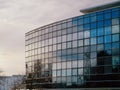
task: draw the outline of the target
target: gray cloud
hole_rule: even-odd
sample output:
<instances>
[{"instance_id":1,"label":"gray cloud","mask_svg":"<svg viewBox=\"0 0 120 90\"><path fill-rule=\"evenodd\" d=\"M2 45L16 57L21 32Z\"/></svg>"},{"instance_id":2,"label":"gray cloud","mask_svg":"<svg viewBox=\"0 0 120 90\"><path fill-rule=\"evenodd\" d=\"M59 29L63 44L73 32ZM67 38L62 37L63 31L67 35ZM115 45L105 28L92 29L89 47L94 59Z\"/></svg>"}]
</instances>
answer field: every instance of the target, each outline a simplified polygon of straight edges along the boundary
<instances>
[{"instance_id":1,"label":"gray cloud","mask_svg":"<svg viewBox=\"0 0 120 90\"><path fill-rule=\"evenodd\" d=\"M0 68L2 68L5 73L10 75L12 74L21 73L25 71L24 65L25 67L24 50L24 34L28 31L41 26L54 22L71 17L81 15L81 14L79 11L80 9L85 8L89 6L99 5L105 3L116 1L119 1L117 0L0 0L0 47Z\"/></svg>"}]
</instances>

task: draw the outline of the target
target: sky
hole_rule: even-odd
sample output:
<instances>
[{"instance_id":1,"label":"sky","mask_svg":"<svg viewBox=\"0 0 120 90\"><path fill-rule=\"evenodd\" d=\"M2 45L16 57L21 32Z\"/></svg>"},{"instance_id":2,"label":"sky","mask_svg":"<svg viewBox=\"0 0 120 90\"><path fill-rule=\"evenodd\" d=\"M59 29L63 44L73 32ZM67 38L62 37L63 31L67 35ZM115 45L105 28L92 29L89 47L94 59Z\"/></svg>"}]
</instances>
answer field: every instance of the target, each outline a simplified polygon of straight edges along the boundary
<instances>
[{"instance_id":1,"label":"sky","mask_svg":"<svg viewBox=\"0 0 120 90\"><path fill-rule=\"evenodd\" d=\"M115 1L120 1L118 0L0 0L0 70L2 70L4 74L4 75L8 75L23 74L25 73L25 33L36 28L52 23L58 21L68 18L80 15L82 15L82 13L80 13L80 9L82 9L95 6L104 4Z\"/></svg>"}]
</instances>

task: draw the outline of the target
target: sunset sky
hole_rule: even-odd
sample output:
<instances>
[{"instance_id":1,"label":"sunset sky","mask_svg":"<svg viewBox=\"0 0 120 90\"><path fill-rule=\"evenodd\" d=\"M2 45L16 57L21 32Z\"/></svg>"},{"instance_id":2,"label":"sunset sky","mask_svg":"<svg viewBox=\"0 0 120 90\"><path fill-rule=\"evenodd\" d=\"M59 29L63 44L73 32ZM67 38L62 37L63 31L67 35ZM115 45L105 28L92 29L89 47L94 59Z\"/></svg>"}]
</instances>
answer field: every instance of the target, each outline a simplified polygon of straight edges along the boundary
<instances>
[{"instance_id":1,"label":"sunset sky","mask_svg":"<svg viewBox=\"0 0 120 90\"><path fill-rule=\"evenodd\" d=\"M120 1L118 0L0 0L0 69L5 72L3 73L6 75L20 74L24 74L25 72L25 33L31 30L44 25L54 22L64 19L76 16L81 15L80 10L81 9L82 9L95 6L100 5L111 2L116 1Z\"/></svg>"}]
</instances>

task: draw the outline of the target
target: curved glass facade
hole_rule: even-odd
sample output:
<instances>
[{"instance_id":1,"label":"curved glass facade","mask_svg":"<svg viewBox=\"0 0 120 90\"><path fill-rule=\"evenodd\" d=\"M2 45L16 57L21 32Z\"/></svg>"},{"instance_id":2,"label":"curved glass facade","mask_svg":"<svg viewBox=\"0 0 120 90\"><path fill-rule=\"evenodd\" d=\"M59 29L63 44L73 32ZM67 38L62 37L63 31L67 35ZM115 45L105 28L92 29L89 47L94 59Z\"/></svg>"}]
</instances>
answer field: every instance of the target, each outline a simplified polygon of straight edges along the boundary
<instances>
[{"instance_id":1,"label":"curved glass facade","mask_svg":"<svg viewBox=\"0 0 120 90\"><path fill-rule=\"evenodd\" d=\"M92 13L81 16L74 17L72 18L57 22L38 28L27 33L26 34L26 72L27 78L26 82L28 88L38 88L42 87L49 88L67 88L71 87L75 88L80 87L88 87L86 88L95 87L119 87L120 79L120 9L119 7L117 8L109 9L102 11Z\"/></svg>"}]
</instances>

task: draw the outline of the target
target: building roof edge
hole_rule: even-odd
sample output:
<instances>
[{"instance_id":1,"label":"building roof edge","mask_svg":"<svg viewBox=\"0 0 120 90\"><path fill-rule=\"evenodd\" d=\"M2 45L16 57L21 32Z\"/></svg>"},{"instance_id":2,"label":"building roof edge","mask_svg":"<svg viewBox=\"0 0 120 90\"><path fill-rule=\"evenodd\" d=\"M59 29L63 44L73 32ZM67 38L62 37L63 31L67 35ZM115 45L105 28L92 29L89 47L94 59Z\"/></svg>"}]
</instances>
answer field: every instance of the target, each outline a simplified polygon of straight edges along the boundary
<instances>
[{"instance_id":1,"label":"building roof edge","mask_svg":"<svg viewBox=\"0 0 120 90\"><path fill-rule=\"evenodd\" d=\"M93 7L86 8L79 11L85 14L93 12L102 10L106 9L120 6L120 1L115 1L117 2L113 2L106 4Z\"/></svg>"}]
</instances>

